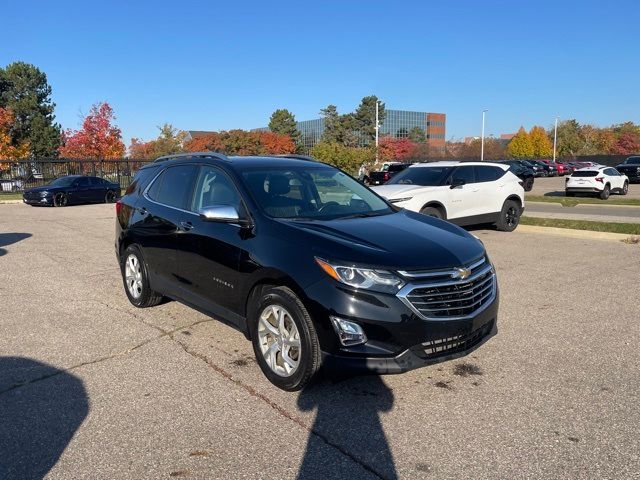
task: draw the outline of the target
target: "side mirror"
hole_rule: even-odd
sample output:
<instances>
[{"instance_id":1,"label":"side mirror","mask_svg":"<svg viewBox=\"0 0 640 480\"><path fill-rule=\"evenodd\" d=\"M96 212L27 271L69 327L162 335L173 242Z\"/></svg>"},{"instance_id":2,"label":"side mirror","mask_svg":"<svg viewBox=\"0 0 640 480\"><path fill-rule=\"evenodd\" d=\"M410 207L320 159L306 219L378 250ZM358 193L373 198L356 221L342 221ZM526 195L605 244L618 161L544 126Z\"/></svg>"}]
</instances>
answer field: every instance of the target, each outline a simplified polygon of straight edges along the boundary
<instances>
[{"instance_id":1,"label":"side mirror","mask_svg":"<svg viewBox=\"0 0 640 480\"><path fill-rule=\"evenodd\" d=\"M451 184L450 187L450 189L452 189L460 187L466 184L465 180L461 179L454 179Z\"/></svg>"},{"instance_id":2,"label":"side mirror","mask_svg":"<svg viewBox=\"0 0 640 480\"><path fill-rule=\"evenodd\" d=\"M250 222L245 219L241 219L237 210L233 205L213 205L202 208L199 212L199 216L203 221L225 223L230 223L239 224L242 226L248 226Z\"/></svg>"}]
</instances>

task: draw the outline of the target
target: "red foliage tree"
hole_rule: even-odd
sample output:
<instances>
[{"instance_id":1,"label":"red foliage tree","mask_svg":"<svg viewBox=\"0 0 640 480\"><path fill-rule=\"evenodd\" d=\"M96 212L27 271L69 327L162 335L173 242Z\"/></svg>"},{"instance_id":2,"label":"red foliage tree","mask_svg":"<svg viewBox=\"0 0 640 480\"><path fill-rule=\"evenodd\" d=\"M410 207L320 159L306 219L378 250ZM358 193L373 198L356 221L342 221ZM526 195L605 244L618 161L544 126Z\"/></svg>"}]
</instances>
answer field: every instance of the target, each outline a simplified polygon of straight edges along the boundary
<instances>
[{"instance_id":1,"label":"red foliage tree","mask_svg":"<svg viewBox=\"0 0 640 480\"><path fill-rule=\"evenodd\" d=\"M254 132L237 129L228 131L214 132L196 137L186 142L184 146L185 150L189 152L210 151L222 152L228 155L250 155L273 154L284 154L296 152L296 146L292 139L287 135L282 135L271 132Z\"/></svg>"},{"instance_id":2,"label":"red foliage tree","mask_svg":"<svg viewBox=\"0 0 640 480\"><path fill-rule=\"evenodd\" d=\"M259 134L261 143L264 149L266 154L284 154L295 153L296 149L296 145L290 136L277 134L272 132L260 132Z\"/></svg>"},{"instance_id":3,"label":"red foliage tree","mask_svg":"<svg viewBox=\"0 0 640 480\"><path fill-rule=\"evenodd\" d=\"M402 160L410 158L414 155L416 148L416 144L410 140L405 138L396 138L385 136L380 139L379 144L379 158L383 160Z\"/></svg>"},{"instance_id":4,"label":"red foliage tree","mask_svg":"<svg viewBox=\"0 0 640 480\"><path fill-rule=\"evenodd\" d=\"M84 119L81 129L77 131L67 130L62 134L62 146L59 151L61 157L84 159L108 159L123 158L125 151L125 146L122 140L121 130L112 122L116 119L111 106L104 102L93 105L90 112Z\"/></svg>"},{"instance_id":5,"label":"red foliage tree","mask_svg":"<svg viewBox=\"0 0 640 480\"><path fill-rule=\"evenodd\" d=\"M640 153L640 137L638 134L627 132L629 133L621 133L616 142L611 149L611 153L619 155L629 155L637 153Z\"/></svg>"},{"instance_id":6,"label":"red foliage tree","mask_svg":"<svg viewBox=\"0 0 640 480\"><path fill-rule=\"evenodd\" d=\"M131 143L129 147L129 158L134 159L152 159L154 155L155 149L155 141L153 140L146 142L136 138L132 138Z\"/></svg>"}]
</instances>

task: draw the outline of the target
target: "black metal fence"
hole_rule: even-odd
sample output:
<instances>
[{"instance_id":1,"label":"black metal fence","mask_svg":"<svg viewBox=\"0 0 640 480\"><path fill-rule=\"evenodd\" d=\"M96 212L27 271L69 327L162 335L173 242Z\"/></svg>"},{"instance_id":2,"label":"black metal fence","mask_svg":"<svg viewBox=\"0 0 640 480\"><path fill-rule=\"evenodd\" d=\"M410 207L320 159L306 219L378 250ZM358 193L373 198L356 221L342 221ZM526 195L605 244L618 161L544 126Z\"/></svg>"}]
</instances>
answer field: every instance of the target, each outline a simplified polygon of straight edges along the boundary
<instances>
[{"instance_id":1,"label":"black metal fence","mask_svg":"<svg viewBox=\"0 0 640 480\"><path fill-rule=\"evenodd\" d=\"M122 188L126 188L130 183L133 176L140 167L151 161L149 160L129 160L125 159L103 160L95 160L41 159L35 160L22 160L16 161L0 160L0 193L20 192L26 189L44 185L57 178L68 175L87 175L101 177L120 184Z\"/></svg>"}]
</instances>

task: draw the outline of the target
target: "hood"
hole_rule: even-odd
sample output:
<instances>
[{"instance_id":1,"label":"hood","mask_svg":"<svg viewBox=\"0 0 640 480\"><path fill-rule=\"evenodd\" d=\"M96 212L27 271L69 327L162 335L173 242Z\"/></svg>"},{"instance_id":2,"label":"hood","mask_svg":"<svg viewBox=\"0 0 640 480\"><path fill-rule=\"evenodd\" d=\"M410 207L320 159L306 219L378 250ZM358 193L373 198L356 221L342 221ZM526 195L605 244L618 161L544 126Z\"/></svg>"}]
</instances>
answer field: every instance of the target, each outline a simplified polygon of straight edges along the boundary
<instances>
[{"instance_id":1,"label":"hood","mask_svg":"<svg viewBox=\"0 0 640 480\"><path fill-rule=\"evenodd\" d=\"M402 210L391 214L371 217L339 219L327 221L303 221L279 220L290 228L303 232L308 238L304 240L313 248L313 254L330 260L348 263L383 267L393 270L404 270L448 268L468 264L483 255L484 247L479 240L461 228L445 221L408 211Z\"/></svg>"},{"instance_id":2,"label":"hood","mask_svg":"<svg viewBox=\"0 0 640 480\"><path fill-rule=\"evenodd\" d=\"M408 184L392 184L390 185L386 185L371 187L373 191L385 198L389 199L398 198L417 193L424 193L442 188L443 187L414 185Z\"/></svg>"},{"instance_id":3,"label":"hood","mask_svg":"<svg viewBox=\"0 0 640 480\"><path fill-rule=\"evenodd\" d=\"M51 186L43 186L39 187L35 187L24 191L26 193L37 193L45 191L55 191L61 189L61 187Z\"/></svg>"}]
</instances>

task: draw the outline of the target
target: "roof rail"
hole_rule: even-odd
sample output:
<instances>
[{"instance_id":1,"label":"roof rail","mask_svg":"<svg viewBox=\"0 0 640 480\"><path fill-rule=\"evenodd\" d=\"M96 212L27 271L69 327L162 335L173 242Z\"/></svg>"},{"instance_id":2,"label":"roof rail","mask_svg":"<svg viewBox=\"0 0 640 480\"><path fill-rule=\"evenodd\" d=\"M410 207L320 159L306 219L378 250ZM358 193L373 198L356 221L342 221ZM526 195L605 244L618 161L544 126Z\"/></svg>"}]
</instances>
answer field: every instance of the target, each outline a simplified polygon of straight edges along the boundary
<instances>
[{"instance_id":1,"label":"roof rail","mask_svg":"<svg viewBox=\"0 0 640 480\"><path fill-rule=\"evenodd\" d=\"M169 160L184 158L184 159L199 158L215 158L220 160L229 161L228 157L223 154L215 152L194 152L190 153L184 153L168 155L160 157L154 160L153 163Z\"/></svg>"},{"instance_id":2,"label":"roof rail","mask_svg":"<svg viewBox=\"0 0 640 480\"><path fill-rule=\"evenodd\" d=\"M278 154L276 155L271 155L272 157L287 158L295 159L304 160L315 162L321 162L313 157L307 155L293 154Z\"/></svg>"}]
</instances>

